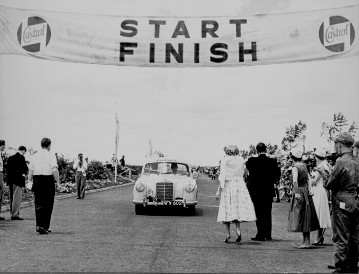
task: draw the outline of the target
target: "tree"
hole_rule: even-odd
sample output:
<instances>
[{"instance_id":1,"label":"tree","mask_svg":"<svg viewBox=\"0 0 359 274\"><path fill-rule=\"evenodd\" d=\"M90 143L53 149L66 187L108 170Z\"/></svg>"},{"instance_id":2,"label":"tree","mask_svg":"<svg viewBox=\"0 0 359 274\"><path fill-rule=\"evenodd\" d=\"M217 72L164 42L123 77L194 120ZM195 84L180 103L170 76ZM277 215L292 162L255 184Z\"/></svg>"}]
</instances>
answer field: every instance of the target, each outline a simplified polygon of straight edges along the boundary
<instances>
[{"instance_id":1,"label":"tree","mask_svg":"<svg viewBox=\"0 0 359 274\"><path fill-rule=\"evenodd\" d=\"M349 132L353 135L355 135L357 130L359 129L355 122L353 121L348 127L348 119L340 112L333 114L333 121L330 123L323 122L321 128L322 126L321 136L323 137L324 136L331 146L335 136L339 133L345 131Z\"/></svg>"},{"instance_id":2,"label":"tree","mask_svg":"<svg viewBox=\"0 0 359 274\"><path fill-rule=\"evenodd\" d=\"M298 141L300 141L304 142L304 141L306 137L304 134L305 130L307 129L306 124L300 121L299 120L298 124L292 125L286 128L286 133L285 131L286 136L282 139L282 149L285 151L289 151L293 148L298 146Z\"/></svg>"}]
</instances>

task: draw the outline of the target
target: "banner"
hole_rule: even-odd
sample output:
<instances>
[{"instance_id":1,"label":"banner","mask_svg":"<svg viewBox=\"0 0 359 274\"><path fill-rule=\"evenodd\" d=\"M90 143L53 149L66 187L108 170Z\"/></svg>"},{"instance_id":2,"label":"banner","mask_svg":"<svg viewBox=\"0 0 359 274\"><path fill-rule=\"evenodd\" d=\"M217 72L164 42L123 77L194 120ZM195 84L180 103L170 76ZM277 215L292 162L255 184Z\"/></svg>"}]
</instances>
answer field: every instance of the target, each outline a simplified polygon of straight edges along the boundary
<instances>
[{"instance_id":1,"label":"banner","mask_svg":"<svg viewBox=\"0 0 359 274\"><path fill-rule=\"evenodd\" d=\"M310 61L338 58L358 55L359 51L358 39L359 31L359 4L340 8L276 14L229 17L224 16L216 17L162 17L89 15L79 14L17 9L0 6L0 54L16 54L57 61L112 65L125 66L190 67L238 66Z\"/></svg>"}]
</instances>

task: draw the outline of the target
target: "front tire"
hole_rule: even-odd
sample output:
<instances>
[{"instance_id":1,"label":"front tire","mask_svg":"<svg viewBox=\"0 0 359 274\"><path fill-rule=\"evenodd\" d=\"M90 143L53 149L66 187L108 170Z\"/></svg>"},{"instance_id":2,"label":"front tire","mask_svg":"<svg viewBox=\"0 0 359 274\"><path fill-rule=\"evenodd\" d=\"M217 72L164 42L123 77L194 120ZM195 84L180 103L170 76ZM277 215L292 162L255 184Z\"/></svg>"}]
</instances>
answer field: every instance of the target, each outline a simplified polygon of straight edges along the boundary
<instances>
[{"instance_id":1,"label":"front tire","mask_svg":"<svg viewBox=\"0 0 359 274\"><path fill-rule=\"evenodd\" d=\"M196 212L195 207L195 205L189 205L188 207L188 211L191 216L194 216Z\"/></svg>"},{"instance_id":2,"label":"front tire","mask_svg":"<svg viewBox=\"0 0 359 274\"><path fill-rule=\"evenodd\" d=\"M135 204L135 211L136 215L143 215L145 213L145 209L143 205L141 204Z\"/></svg>"}]
</instances>

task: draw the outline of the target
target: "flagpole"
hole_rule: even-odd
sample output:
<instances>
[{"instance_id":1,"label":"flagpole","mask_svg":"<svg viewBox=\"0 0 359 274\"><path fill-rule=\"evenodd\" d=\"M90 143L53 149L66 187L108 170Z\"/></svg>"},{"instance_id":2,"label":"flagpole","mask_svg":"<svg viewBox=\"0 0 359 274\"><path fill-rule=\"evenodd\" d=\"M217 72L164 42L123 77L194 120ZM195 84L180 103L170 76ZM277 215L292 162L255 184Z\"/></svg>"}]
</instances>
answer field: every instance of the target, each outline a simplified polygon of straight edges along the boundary
<instances>
[{"instance_id":1,"label":"flagpole","mask_svg":"<svg viewBox=\"0 0 359 274\"><path fill-rule=\"evenodd\" d=\"M149 139L149 144L150 154L150 158L152 155L152 146L151 139Z\"/></svg>"},{"instance_id":2,"label":"flagpole","mask_svg":"<svg viewBox=\"0 0 359 274\"><path fill-rule=\"evenodd\" d=\"M116 128L115 145L115 153L114 157L115 165L115 184L117 181L117 159L118 149L119 133L119 121L117 115L117 106L118 102L116 100L116 107L115 118Z\"/></svg>"}]
</instances>

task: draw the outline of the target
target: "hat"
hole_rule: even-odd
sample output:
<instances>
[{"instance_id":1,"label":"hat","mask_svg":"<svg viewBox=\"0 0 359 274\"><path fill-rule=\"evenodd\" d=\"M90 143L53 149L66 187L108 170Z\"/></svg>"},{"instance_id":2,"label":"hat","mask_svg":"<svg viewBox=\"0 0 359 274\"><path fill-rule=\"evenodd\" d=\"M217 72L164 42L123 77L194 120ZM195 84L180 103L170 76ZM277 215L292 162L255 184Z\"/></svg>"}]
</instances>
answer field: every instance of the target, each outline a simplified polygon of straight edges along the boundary
<instances>
[{"instance_id":1,"label":"hat","mask_svg":"<svg viewBox=\"0 0 359 274\"><path fill-rule=\"evenodd\" d=\"M341 143L347 147L352 147L355 141L353 137L347 132L341 132L343 133L339 133L334 139L334 142L337 143L337 142Z\"/></svg>"},{"instance_id":2,"label":"hat","mask_svg":"<svg viewBox=\"0 0 359 274\"><path fill-rule=\"evenodd\" d=\"M322 158L325 158L326 156L326 151L323 149L316 149L316 150L313 154Z\"/></svg>"},{"instance_id":3,"label":"hat","mask_svg":"<svg viewBox=\"0 0 359 274\"><path fill-rule=\"evenodd\" d=\"M358 148L359 148L359 141L356 141L353 146L353 147Z\"/></svg>"},{"instance_id":4,"label":"hat","mask_svg":"<svg viewBox=\"0 0 359 274\"><path fill-rule=\"evenodd\" d=\"M292 156L294 156L296 158L301 159L303 154L302 150L294 150L291 152Z\"/></svg>"},{"instance_id":5,"label":"hat","mask_svg":"<svg viewBox=\"0 0 359 274\"><path fill-rule=\"evenodd\" d=\"M236 145L227 145L229 146L225 146L224 149L224 150L227 155L235 155L239 154L239 151Z\"/></svg>"}]
</instances>

